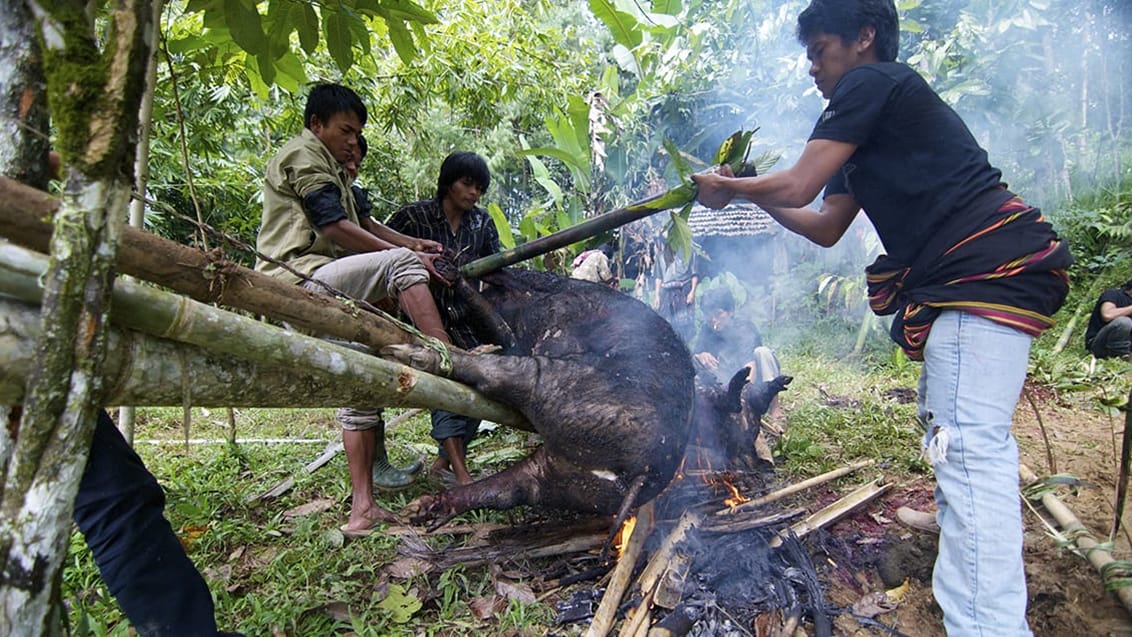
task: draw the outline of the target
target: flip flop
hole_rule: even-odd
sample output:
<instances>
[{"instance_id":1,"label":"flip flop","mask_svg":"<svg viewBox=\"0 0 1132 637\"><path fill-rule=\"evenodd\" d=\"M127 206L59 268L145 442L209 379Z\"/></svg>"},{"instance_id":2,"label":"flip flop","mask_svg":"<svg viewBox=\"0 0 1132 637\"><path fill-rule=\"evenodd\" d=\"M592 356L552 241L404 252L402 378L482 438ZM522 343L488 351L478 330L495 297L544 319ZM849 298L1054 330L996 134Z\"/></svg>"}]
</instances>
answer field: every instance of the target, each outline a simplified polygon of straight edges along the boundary
<instances>
[{"instance_id":1,"label":"flip flop","mask_svg":"<svg viewBox=\"0 0 1132 637\"><path fill-rule=\"evenodd\" d=\"M352 539L367 537L373 534L376 530L376 522L374 525L364 529L352 529L348 528L348 525L343 525L339 527L340 532L342 533L344 537Z\"/></svg>"}]
</instances>

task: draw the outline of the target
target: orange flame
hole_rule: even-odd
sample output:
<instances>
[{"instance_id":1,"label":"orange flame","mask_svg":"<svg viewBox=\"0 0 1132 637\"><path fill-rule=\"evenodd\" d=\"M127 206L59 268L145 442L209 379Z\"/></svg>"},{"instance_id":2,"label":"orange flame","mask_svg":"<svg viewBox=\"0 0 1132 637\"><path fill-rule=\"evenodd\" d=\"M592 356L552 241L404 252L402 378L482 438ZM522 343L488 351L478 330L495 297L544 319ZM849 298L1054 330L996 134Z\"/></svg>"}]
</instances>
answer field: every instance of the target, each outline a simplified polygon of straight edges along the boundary
<instances>
[{"instance_id":1,"label":"orange flame","mask_svg":"<svg viewBox=\"0 0 1132 637\"><path fill-rule=\"evenodd\" d=\"M614 551L619 559L622 554L624 549L633 533L636 523L636 516L632 516L624 521L614 541Z\"/></svg>"}]
</instances>

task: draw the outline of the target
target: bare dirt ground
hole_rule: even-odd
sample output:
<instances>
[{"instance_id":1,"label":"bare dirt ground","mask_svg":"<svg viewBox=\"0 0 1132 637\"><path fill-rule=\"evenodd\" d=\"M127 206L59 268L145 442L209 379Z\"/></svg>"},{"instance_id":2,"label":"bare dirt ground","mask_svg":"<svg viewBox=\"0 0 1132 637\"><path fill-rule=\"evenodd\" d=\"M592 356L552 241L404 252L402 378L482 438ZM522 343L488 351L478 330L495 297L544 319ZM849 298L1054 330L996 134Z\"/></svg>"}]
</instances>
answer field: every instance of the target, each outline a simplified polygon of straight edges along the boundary
<instances>
[{"instance_id":1,"label":"bare dirt ground","mask_svg":"<svg viewBox=\"0 0 1132 637\"><path fill-rule=\"evenodd\" d=\"M824 541L828 544L826 574L829 581L829 602L845 608L870 591L886 590L908 576L910 589L895 611L875 617L898 633L912 637L943 637L942 614L932 599L930 576L936 538L929 534L908 530L895 521L895 509L904 504L932 511L931 478L899 484L877 505L832 527ZM1020 446L1022 462L1040 476L1067 474L1095 485L1091 488L1059 489L1058 496L1102 543L1107 539L1112 523L1124 414L1108 416L1074 395L1060 395L1044 387L1028 385L1027 391L1037 408L1037 414L1025 396L1018 404L1014 432ZM1024 546L1029 602L1028 620L1036 637L1132 635L1132 617L1113 592L1106 591L1098 571L1082 557L1060 547L1034 513L1026 510ZM840 635L886 635L883 627L866 627L844 615L835 624ZM1115 543L1115 559L1126 559L1130 553L1129 532L1120 532ZM1038 416L1050 440L1056 471L1050 471ZM1123 526L1127 526L1132 516L1125 512Z\"/></svg>"}]
</instances>

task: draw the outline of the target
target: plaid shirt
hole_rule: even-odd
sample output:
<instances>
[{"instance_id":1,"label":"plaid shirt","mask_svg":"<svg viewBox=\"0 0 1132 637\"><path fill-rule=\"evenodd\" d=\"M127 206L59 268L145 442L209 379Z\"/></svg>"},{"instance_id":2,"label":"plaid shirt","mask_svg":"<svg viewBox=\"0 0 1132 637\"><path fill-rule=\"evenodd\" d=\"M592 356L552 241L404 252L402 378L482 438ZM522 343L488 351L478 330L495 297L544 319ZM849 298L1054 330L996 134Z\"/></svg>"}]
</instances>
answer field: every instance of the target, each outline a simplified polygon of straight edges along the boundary
<instances>
[{"instance_id":1,"label":"plaid shirt","mask_svg":"<svg viewBox=\"0 0 1132 637\"><path fill-rule=\"evenodd\" d=\"M471 261L500 251L499 237L493 221L485 211L477 207L465 213L457 232L452 232L439 200L431 199L412 203L398 210L385 224L390 228L409 236L437 241L443 245L448 256L456 255L454 265L461 266ZM460 347L469 348L480 344L466 320L467 310L456 298L453 288L433 285L431 290L445 327L454 343Z\"/></svg>"}]
</instances>

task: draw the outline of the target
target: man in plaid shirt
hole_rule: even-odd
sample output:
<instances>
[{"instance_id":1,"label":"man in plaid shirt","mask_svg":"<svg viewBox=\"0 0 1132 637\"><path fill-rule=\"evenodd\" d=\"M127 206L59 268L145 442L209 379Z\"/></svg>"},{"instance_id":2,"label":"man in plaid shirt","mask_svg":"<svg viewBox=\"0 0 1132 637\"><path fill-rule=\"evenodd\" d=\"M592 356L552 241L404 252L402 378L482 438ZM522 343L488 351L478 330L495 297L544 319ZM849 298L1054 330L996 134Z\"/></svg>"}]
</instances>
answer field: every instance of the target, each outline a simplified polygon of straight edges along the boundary
<instances>
[{"instance_id":1,"label":"man in plaid shirt","mask_svg":"<svg viewBox=\"0 0 1132 637\"><path fill-rule=\"evenodd\" d=\"M476 204L490 184L490 175L485 159L472 152L456 151L447 156L441 166L436 197L407 205L396 212L387 222L387 227L408 236L439 242L448 256L457 266L500 251L499 237L492 218ZM433 410L432 415L432 435L439 443L438 458L430 471L436 476L450 468L457 483L464 484L472 481L466 466L466 448L477 432L480 420L442 410ZM456 298L454 288L434 285L431 290L445 327L455 345L467 349L481 344L466 319L469 310Z\"/></svg>"}]
</instances>

